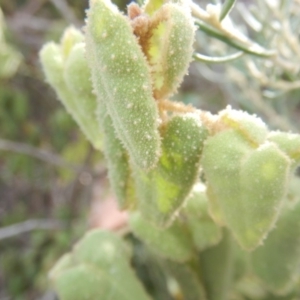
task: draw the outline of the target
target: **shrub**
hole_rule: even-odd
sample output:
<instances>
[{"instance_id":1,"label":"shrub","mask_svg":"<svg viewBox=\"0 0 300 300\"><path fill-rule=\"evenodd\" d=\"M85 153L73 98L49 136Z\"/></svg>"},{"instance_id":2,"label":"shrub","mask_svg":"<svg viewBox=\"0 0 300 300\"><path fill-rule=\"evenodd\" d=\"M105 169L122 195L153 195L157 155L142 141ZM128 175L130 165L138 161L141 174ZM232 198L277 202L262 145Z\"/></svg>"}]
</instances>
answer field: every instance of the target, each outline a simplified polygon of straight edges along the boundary
<instances>
[{"instance_id":1,"label":"shrub","mask_svg":"<svg viewBox=\"0 0 300 300\"><path fill-rule=\"evenodd\" d=\"M300 136L292 133L272 130L257 116L228 107L215 114L170 99L176 93L193 58L207 63L228 62L226 73L241 72L241 80L247 76L264 86L265 92L290 91L298 86L296 72L289 63L289 54L300 47L286 24L285 31L276 38L285 38L288 44L285 52L281 49L269 50L251 40L235 27L228 15L236 1L228 0L222 5L208 5L205 11L193 3L185 1L160 1L150 0L142 6L133 3L128 6L128 16L123 15L109 0L91 0L84 34L73 28L68 28L59 44L47 43L39 53L47 80L94 147L105 152L111 185L121 209L128 210L130 231L144 244L162 272L166 289L174 299L206 299L210 300L235 299L298 299L300 254L300 210L299 195L291 188L298 180L295 171L300 161ZM71 252L62 257L51 271L50 276L61 299L151 299L130 267L131 252L125 239L116 234L100 230L89 231L75 246ZM211 57L194 52L197 26L201 31L240 51L223 57ZM282 12L279 2L265 1L263 7L275 12ZM266 107L260 94L257 99L247 99ZM261 30L261 36L268 38L270 29ZM243 59L243 67L233 61ZM231 84L236 86L239 80L235 77ZM270 67L274 72L269 77Z\"/></svg>"}]
</instances>

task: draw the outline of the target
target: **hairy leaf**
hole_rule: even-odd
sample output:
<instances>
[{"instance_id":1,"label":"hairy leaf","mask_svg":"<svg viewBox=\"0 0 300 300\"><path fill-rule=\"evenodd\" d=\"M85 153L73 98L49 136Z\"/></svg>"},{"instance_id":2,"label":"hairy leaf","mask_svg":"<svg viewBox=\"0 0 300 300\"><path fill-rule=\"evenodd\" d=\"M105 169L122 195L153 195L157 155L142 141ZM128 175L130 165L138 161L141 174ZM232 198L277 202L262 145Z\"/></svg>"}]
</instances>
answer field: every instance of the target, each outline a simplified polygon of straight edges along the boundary
<instances>
[{"instance_id":1,"label":"hairy leaf","mask_svg":"<svg viewBox=\"0 0 300 300\"><path fill-rule=\"evenodd\" d=\"M72 116L94 147L100 150L102 145L102 137L99 125L95 114L96 108L96 98L91 92L91 85L89 81L90 74L84 57L84 53L83 45L76 46L83 40L82 34L73 28L68 28L65 32L60 46L54 43L47 43L40 52L40 57L45 75L47 80L57 93L59 98L67 110Z\"/></svg>"},{"instance_id":2,"label":"hairy leaf","mask_svg":"<svg viewBox=\"0 0 300 300\"><path fill-rule=\"evenodd\" d=\"M135 204L136 200L133 181L131 172L131 168L129 162L129 156L126 150L116 134L111 117L107 112L106 106L104 102L100 99L98 99L98 113L99 121L103 130L103 143L103 147L104 153L108 163L108 170L110 182L117 199L119 207L122 209L133 207Z\"/></svg>"},{"instance_id":3,"label":"hairy leaf","mask_svg":"<svg viewBox=\"0 0 300 300\"><path fill-rule=\"evenodd\" d=\"M58 294L62 300L77 300L88 299L92 300L96 299L111 300L148 300L150 299L139 282L136 278L129 264L129 260L130 256L128 250L123 241L111 233L103 231L95 230L90 232L77 244L69 255L62 258L63 262L58 262L58 266L54 268L53 272L51 273L53 282Z\"/></svg>"},{"instance_id":4,"label":"hairy leaf","mask_svg":"<svg viewBox=\"0 0 300 300\"><path fill-rule=\"evenodd\" d=\"M277 223L276 228L272 231L270 233L262 246L258 247L251 255L253 266L254 273L274 292L280 294L286 294L291 288L295 282L295 280L299 278L300 258L300 202L299 202L290 207L285 208Z\"/></svg>"},{"instance_id":5,"label":"hairy leaf","mask_svg":"<svg viewBox=\"0 0 300 300\"><path fill-rule=\"evenodd\" d=\"M165 229L161 229L156 227L144 219L142 215L138 212L134 212L130 217L130 226L134 234L140 239L144 242L156 253L163 257L168 258L172 260L181 262L189 260L193 256L194 252L192 241L188 235L184 227L182 227L179 223L175 221L169 228Z\"/></svg>"},{"instance_id":6,"label":"hairy leaf","mask_svg":"<svg viewBox=\"0 0 300 300\"><path fill-rule=\"evenodd\" d=\"M268 140L274 142L283 152L287 154L292 161L293 163L293 167L296 167L300 162L300 138L299 134L288 133L284 132L276 131L275 132L271 132L268 136Z\"/></svg>"},{"instance_id":7,"label":"hairy leaf","mask_svg":"<svg viewBox=\"0 0 300 300\"><path fill-rule=\"evenodd\" d=\"M197 273L190 266L186 264L182 264L171 261L166 261L164 264L166 268L170 273L170 277L174 277L180 287L181 292L185 300L205 300L207 299L205 290L201 281Z\"/></svg>"},{"instance_id":8,"label":"hairy leaf","mask_svg":"<svg viewBox=\"0 0 300 300\"><path fill-rule=\"evenodd\" d=\"M66 83L74 98L78 98L78 107L85 116L85 122L82 128L85 134L94 146L98 149L102 149L102 135L101 128L97 119L96 113L97 109L97 101L96 97L92 92L92 85L90 79L90 73L85 56L85 47L84 43L78 43L71 49L68 57L65 63L64 76Z\"/></svg>"},{"instance_id":9,"label":"hairy leaf","mask_svg":"<svg viewBox=\"0 0 300 300\"><path fill-rule=\"evenodd\" d=\"M231 239L228 232L224 232L223 239L219 244L200 253L200 257L201 271L203 283L207 293L207 298L211 300L224 300L228 299L228 297L233 277L233 256Z\"/></svg>"},{"instance_id":10,"label":"hairy leaf","mask_svg":"<svg viewBox=\"0 0 300 300\"><path fill-rule=\"evenodd\" d=\"M211 190L209 194L213 196L214 207L219 211L221 219L226 223L242 247L249 250L253 249L259 245L266 235L271 229L277 219L279 210L283 202L287 189L287 181L290 171L290 161L286 155L277 148L274 144L266 143L256 149L238 130L228 129L208 139L204 148L202 161L205 173Z\"/></svg>"},{"instance_id":11,"label":"hairy leaf","mask_svg":"<svg viewBox=\"0 0 300 300\"><path fill-rule=\"evenodd\" d=\"M218 225L216 225L208 213L208 200L205 192L206 188L202 183L197 183L194 187L191 193L188 198L185 206L182 211L185 223L192 235L194 243L199 251L201 251L216 244L220 241L222 236L221 229Z\"/></svg>"},{"instance_id":12,"label":"hairy leaf","mask_svg":"<svg viewBox=\"0 0 300 300\"><path fill-rule=\"evenodd\" d=\"M185 5L177 3L167 3L160 8L153 16L153 19L161 20L155 28L151 31L151 37L149 41L150 45L147 50L147 54L151 67L151 71L154 84L154 96L158 99L163 99L173 94L181 83L192 59L193 47L195 32L195 27L192 20L189 8L185 3Z\"/></svg>"},{"instance_id":13,"label":"hairy leaf","mask_svg":"<svg viewBox=\"0 0 300 300\"><path fill-rule=\"evenodd\" d=\"M240 204L235 207L239 210L240 219L236 224L235 236L239 236L239 242L248 248L251 248L263 239L276 221L287 191L287 186L290 170L290 162L286 155L279 151L275 145L266 143L258 148L245 159L242 165L240 174L241 192Z\"/></svg>"},{"instance_id":14,"label":"hairy leaf","mask_svg":"<svg viewBox=\"0 0 300 300\"><path fill-rule=\"evenodd\" d=\"M207 135L207 131L200 122L197 115L189 114L182 116L174 116L162 129L162 153L157 167L148 173L141 170L136 169L134 175L136 182L138 201L138 207L141 211L143 215L157 226L166 226L170 224L175 214L180 208L184 202L198 177L200 160L202 151L203 143Z\"/></svg>"},{"instance_id":15,"label":"hairy leaf","mask_svg":"<svg viewBox=\"0 0 300 300\"><path fill-rule=\"evenodd\" d=\"M86 40L87 58L91 69L93 84L99 99L105 102L108 112L112 119L117 134L127 150L133 162L139 167L145 169L153 168L157 162L160 150L160 140L158 130L158 115L156 103L152 95L152 86L149 68L145 57L132 30L129 22L109 0L93 0L88 13L86 32Z\"/></svg>"}]
</instances>

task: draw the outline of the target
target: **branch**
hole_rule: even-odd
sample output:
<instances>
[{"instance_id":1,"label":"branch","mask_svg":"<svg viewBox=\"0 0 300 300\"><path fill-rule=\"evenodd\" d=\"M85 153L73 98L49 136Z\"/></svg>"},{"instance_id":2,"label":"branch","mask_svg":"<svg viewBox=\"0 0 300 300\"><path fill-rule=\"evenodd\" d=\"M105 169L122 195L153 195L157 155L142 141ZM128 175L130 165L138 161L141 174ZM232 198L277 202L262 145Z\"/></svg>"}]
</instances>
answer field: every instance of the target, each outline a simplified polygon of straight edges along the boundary
<instances>
[{"instance_id":1,"label":"branch","mask_svg":"<svg viewBox=\"0 0 300 300\"><path fill-rule=\"evenodd\" d=\"M241 57L244 53L245 52L240 51L233 54L221 57L213 57L204 55L199 53L195 53L193 56L195 60L202 62L209 63L224 63L232 61L237 59Z\"/></svg>"},{"instance_id":2,"label":"branch","mask_svg":"<svg viewBox=\"0 0 300 300\"><path fill-rule=\"evenodd\" d=\"M79 26L81 25L74 13L70 8L65 0L50 0L51 2L61 14L65 19L65 20L74 25Z\"/></svg>"},{"instance_id":3,"label":"branch","mask_svg":"<svg viewBox=\"0 0 300 300\"><path fill-rule=\"evenodd\" d=\"M222 21L230 12L235 4L236 0L226 0L222 7L219 20Z\"/></svg>"},{"instance_id":4,"label":"branch","mask_svg":"<svg viewBox=\"0 0 300 300\"><path fill-rule=\"evenodd\" d=\"M13 237L21 234L35 230L54 230L59 229L63 227L63 223L60 222L55 220L49 220L45 219L43 220L29 220L19 223L12 225L6 227L0 228L0 240Z\"/></svg>"},{"instance_id":5,"label":"branch","mask_svg":"<svg viewBox=\"0 0 300 300\"><path fill-rule=\"evenodd\" d=\"M218 39L239 50L246 52L246 53L262 57L271 57L276 55L276 51L272 50L268 50L256 43L251 40L241 32L239 32L229 18L228 18L222 22L220 20L220 14L219 7L215 5L208 5L206 10L204 10L196 4L191 1L189 3L193 15L195 19L195 24L204 32L213 37ZM231 0L226 3L232 2L231 4L235 4Z\"/></svg>"},{"instance_id":6,"label":"branch","mask_svg":"<svg viewBox=\"0 0 300 300\"><path fill-rule=\"evenodd\" d=\"M52 153L23 143L10 141L8 140L0 139L0 150L7 151L14 151L12 152L28 155L46 162L59 167L63 167L78 170L80 169L80 167L67 162L64 159L57 155Z\"/></svg>"}]
</instances>

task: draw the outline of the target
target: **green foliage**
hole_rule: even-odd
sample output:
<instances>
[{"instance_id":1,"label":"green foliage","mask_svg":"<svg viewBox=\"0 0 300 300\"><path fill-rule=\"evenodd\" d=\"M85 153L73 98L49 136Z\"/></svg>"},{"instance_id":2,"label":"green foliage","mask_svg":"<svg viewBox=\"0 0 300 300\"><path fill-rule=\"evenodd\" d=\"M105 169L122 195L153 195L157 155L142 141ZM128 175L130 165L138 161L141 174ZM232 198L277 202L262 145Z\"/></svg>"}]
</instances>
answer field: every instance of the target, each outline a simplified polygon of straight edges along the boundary
<instances>
[{"instance_id":1,"label":"green foliage","mask_svg":"<svg viewBox=\"0 0 300 300\"><path fill-rule=\"evenodd\" d=\"M251 253L251 258L253 262L253 270L263 281L270 290L276 293L285 294L292 289L293 285L299 276L300 254L300 246L299 232L300 228L299 219L299 203L291 203L285 207L275 229L269 234L268 238L263 245Z\"/></svg>"},{"instance_id":2,"label":"green foliage","mask_svg":"<svg viewBox=\"0 0 300 300\"><path fill-rule=\"evenodd\" d=\"M10 78L16 73L19 66L22 60L22 56L20 52L13 46L8 43L5 36L6 34L6 25L4 21L4 17L1 8L0 9L0 78Z\"/></svg>"},{"instance_id":3,"label":"green foliage","mask_svg":"<svg viewBox=\"0 0 300 300\"><path fill-rule=\"evenodd\" d=\"M168 3L157 10L150 20L150 22L159 22L150 32L151 37L149 40L149 45L143 46L145 47L147 57L149 57L149 62L154 80L153 85L153 92L156 99L163 99L172 95L176 90L182 81L191 60L193 51L192 46L194 39L195 28L191 18L189 9L187 5L172 3Z\"/></svg>"},{"instance_id":4,"label":"green foliage","mask_svg":"<svg viewBox=\"0 0 300 300\"><path fill-rule=\"evenodd\" d=\"M103 231L92 231L87 234L74 248L71 254L67 254L63 256L52 271L50 276L55 283L60 298L64 300L73 299L96 299L100 297L102 299L112 299L116 300L137 298L143 300L149 299L141 285L135 277L129 265L129 254L125 244L113 234Z\"/></svg>"},{"instance_id":5,"label":"green foliage","mask_svg":"<svg viewBox=\"0 0 300 300\"><path fill-rule=\"evenodd\" d=\"M148 172L140 170L135 170L136 189L138 200L138 207L144 216L159 226L167 226L172 220L174 215L182 205L196 180L199 173L199 164L204 140L207 135L207 131L202 125L195 115L189 114L185 116L176 116L170 119L161 130L162 134L162 153L156 168Z\"/></svg>"},{"instance_id":6,"label":"green foliage","mask_svg":"<svg viewBox=\"0 0 300 300\"><path fill-rule=\"evenodd\" d=\"M230 115L230 110L228 116L221 114L221 126L230 126L207 140L204 149L202 162L210 189L210 194L221 218L232 231L243 248L251 250L258 246L276 221L282 204L287 193L287 184L291 171L291 158L281 151L276 144L266 141L267 133L265 127L253 117L245 115L245 121ZM245 123L240 126L238 122Z\"/></svg>"},{"instance_id":7,"label":"green foliage","mask_svg":"<svg viewBox=\"0 0 300 300\"><path fill-rule=\"evenodd\" d=\"M158 116L157 108L152 95L150 74L146 59L140 48L136 39L132 32L129 21L118 11L117 7L107 1L91 1L91 6L88 15L86 34L86 43L88 60L91 70L94 87L96 93L99 100L105 102L108 112L112 119L117 135L129 153L133 162L138 166L145 169L153 168L157 161L159 153Z\"/></svg>"},{"instance_id":8,"label":"green foliage","mask_svg":"<svg viewBox=\"0 0 300 300\"><path fill-rule=\"evenodd\" d=\"M208 209L208 199L206 195L205 187L202 183L194 184L194 187L187 200L186 206L182 210L182 214L186 224L191 233L193 240L194 244L199 251L201 251L214 245L220 242L222 237L222 233L221 229L213 220L209 214Z\"/></svg>"},{"instance_id":9,"label":"green foliage","mask_svg":"<svg viewBox=\"0 0 300 300\"><path fill-rule=\"evenodd\" d=\"M227 232L224 232L222 240L219 244L200 253L200 270L204 286L207 294L207 298L213 300L221 300L228 299L231 285L232 285L233 275L234 270L233 267L232 243L231 238Z\"/></svg>"},{"instance_id":10,"label":"green foliage","mask_svg":"<svg viewBox=\"0 0 300 300\"><path fill-rule=\"evenodd\" d=\"M182 262L191 259L194 253L193 245L191 239L187 234L187 230L178 222L174 222L169 228L165 229L160 229L145 220L139 212L135 212L137 213L132 214L130 220L130 226L134 234L148 245L150 249L158 253L163 257L167 258L171 260Z\"/></svg>"},{"instance_id":11,"label":"green foliage","mask_svg":"<svg viewBox=\"0 0 300 300\"><path fill-rule=\"evenodd\" d=\"M190 266L169 261L166 261L164 266L169 273L171 277L173 277L177 282L180 288L182 296L187 300L191 300L206 299L206 293L204 288L197 273Z\"/></svg>"},{"instance_id":12,"label":"green foliage","mask_svg":"<svg viewBox=\"0 0 300 300\"><path fill-rule=\"evenodd\" d=\"M40 53L42 64L43 62L46 77L49 82L55 89L61 100L68 111L80 126L82 130L96 149L101 149L102 143L101 133L99 133L99 125L96 116L96 101L95 97L92 93L92 87L89 78L89 73L87 64L84 58L84 44L79 45L83 39L82 33L72 27L66 30L60 45L49 43L44 46Z\"/></svg>"},{"instance_id":13,"label":"green foliage","mask_svg":"<svg viewBox=\"0 0 300 300\"><path fill-rule=\"evenodd\" d=\"M117 136L110 116L107 112L106 105L101 101L99 101L99 120L103 129L103 150L108 164L110 181L115 194L118 201L119 207L123 209L134 206L135 202L135 197L133 189L133 179L131 175L131 169L129 163L129 158L127 152L121 142Z\"/></svg>"},{"instance_id":14,"label":"green foliage","mask_svg":"<svg viewBox=\"0 0 300 300\"><path fill-rule=\"evenodd\" d=\"M40 55L45 75L73 117L97 149L101 143L108 165L110 181L121 209L128 209L129 218L127 230L137 237L156 259L154 269L161 270L161 287L170 299L242 300L293 299L299 292L299 192L295 191L290 183L296 182L294 173L300 161L300 139L298 134L272 130L258 117L246 112L228 107L214 114L168 99L177 90L189 66L195 40L195 22L204 32L243 52L223 57L207 57L196 53L194 57L211 62L226 62L250 54L270 63L280 58L273 50L268 50L254 42L233 27L228 15L236 1L227 1L222 5L208 5L206 11L193 3L150 0L142 7L132 3L128 8L128 17L123 14L108 0L91 0L84 36L75 29L66 30L60 45L49 43L41 51ZM130 268L130 256L123 240L115 234L103 231L91 231L51 270L51 279L61 299L156 299L153 292L148 295ZM260 73L253 66L254 59L249 64L253 73ZM277 82L284 92L286 86Z\"/></svg>"}]
</instances>

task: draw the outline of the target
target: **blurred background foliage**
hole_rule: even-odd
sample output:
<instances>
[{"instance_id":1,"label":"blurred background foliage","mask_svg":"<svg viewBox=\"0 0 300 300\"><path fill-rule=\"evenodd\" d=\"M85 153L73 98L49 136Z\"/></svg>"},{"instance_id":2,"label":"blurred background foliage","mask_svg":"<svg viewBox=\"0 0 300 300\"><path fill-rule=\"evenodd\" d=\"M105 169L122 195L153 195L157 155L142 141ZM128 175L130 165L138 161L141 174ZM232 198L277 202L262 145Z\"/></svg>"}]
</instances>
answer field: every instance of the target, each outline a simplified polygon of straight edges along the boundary
<instances>
[{"instance_id":1,"label":"blurred background foliage","mask_svg":"<svg viewBox=\"0 0 300 300\"><path fill-rule=\"evenodd\" d=\"M21 1L0 0L0 6L3 12L0 19L0 31L4 33L0 38L0 299L46 299L53 294L48 291L47 272L54 263L90 225L87 221L93 192L92 187L95 183L100 184L105 177L101 153L96 153L91 147L73 121L60 104L54 92L45 82L38 59L38 52L46 40L58 40L63 30L70 22L82 27L85 12L89 1L45 1L41 0Z\"/></svg>"},{"instance_id":2,"label":"blurred background foliage","mask_svg":"<svg viewBox=\"0 0 300 300\"><path fill-rule=\"evenodd\" d=\"M51 40L57 41L66 27L71 23L78 27L83 26L85 11L88 6L88 0L0 0L0 6L3 12L0 16L0 195L0 300L17 299L56 299L48 285L47 272L57 259L89 228L97 225L97 213L93 212L97 202L110 196L108 190L105 167L102 154L93 150L71 118L63 108L53 90L45 82L38 59L38 52L45 42ZM221 64L191 63L190 76L186 78L175 100L179 100L216 113L230 103L233 107L257 114L274 129L300 131L300 97L298 81L299 69L293 69L300 58L292 53L286 54L294 59L280 68L271 60L245 56L233 62ZM271 10L272 6L261 3L269 1L239 1L232 14L239 29L266 48L279 47L276 43L281 36L278 30L275 40L276 26L283 20ZM129 235L128 240L134 245L134 265L139 276L155 299L169 300L159 263L153 263L154 257L137 241ZM236 52L231 47L200 32L197 36L197 50L205 55L219 56ZM287 3L281 10L289 17L291 31L295 30L299 22L300 4L297 11L289 4L294 1L281 1ZM124 11L128 2L124 0L116 0L115 3ZM245 5L252 11L252 15L245 14ZM279 89L276 85L277 81L286 83ZM202 7L212 1L199 1ZM256 4L256 9L251 10L252 4ZM266 82L264 76L271 80Z\"/></svg>"}]
</instances>

